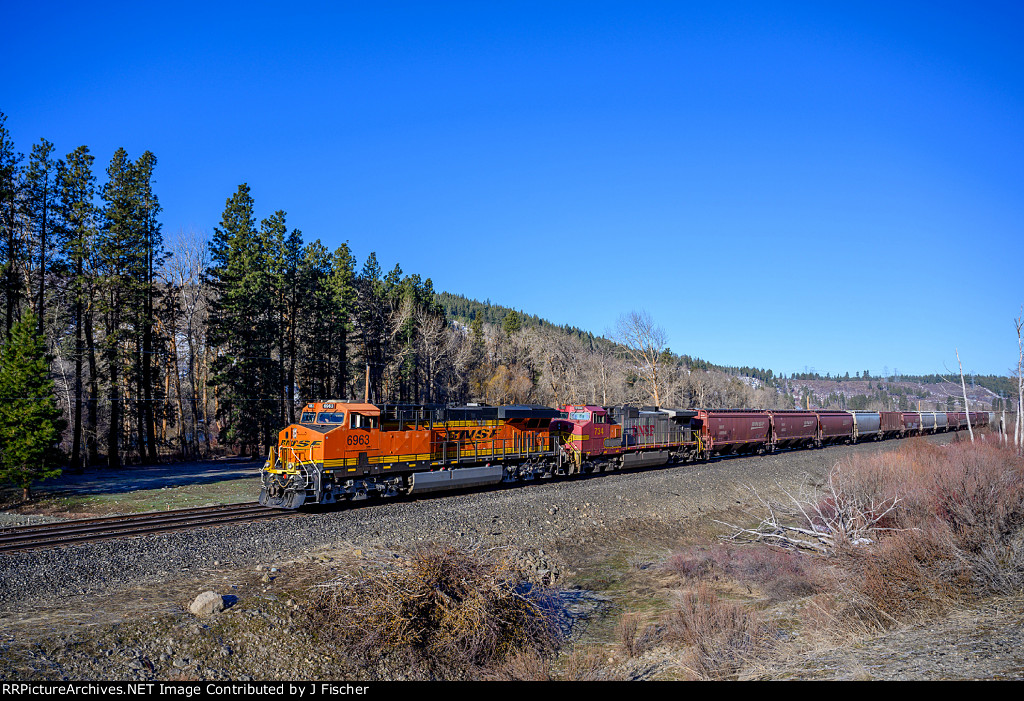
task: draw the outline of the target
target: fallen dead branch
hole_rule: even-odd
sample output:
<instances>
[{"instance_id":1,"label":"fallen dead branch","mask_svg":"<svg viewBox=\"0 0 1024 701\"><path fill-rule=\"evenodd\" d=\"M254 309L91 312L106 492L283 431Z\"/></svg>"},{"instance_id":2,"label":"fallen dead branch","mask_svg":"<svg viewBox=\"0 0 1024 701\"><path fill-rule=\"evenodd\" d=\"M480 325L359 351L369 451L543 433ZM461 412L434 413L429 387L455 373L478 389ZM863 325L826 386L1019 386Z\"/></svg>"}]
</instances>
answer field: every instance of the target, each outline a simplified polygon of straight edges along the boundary
<instances>
[{"instance_id":1,"label":"fallen dead branch","mask_svg":"<svg viewBox=\"0 0 1024 701\"><path fill-rule=\"evenodd\" d=\"M761 505L762 511L758 525L752 528L739 526L717 520L734 532L722 538L736 542L759 542L785 548L792 548L827 555L846 545L860 546L874 543L882 531L902 530L889 526L902 499L898 494L883 498L853 490L844 481L841 463L837 463L829 473L822 489L815 489L808 495L802 488L800 496L795 496L780 487L789 499L789 507L766 500L751 486L746 486Z\"/></svg>"}]
</instances>

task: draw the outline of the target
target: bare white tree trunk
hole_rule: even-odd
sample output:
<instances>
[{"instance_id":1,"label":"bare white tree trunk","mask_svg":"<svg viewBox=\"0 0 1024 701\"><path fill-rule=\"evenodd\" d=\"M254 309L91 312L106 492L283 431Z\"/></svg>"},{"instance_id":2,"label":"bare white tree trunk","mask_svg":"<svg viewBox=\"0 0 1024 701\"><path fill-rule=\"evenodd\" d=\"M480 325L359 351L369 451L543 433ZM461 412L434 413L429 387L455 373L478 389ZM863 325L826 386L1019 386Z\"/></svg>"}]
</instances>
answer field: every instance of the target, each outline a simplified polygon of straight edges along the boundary
<instances>
[{"instance_id":1,"label":"bare white tree trunk","mask_svg":"<svg viewBox=\"0 0 1024 701\"><path fill-rule=\"evenodd\" d=\"M1019 350L1018 367L1018 399L1017 414L1015 422L1015 449L1019 455L1024 455L1024 431L1021 430L1024 425L1024 399L1024 337L1022 337L1022 328L1024 328L1024 307L1023 305L1021 315L1015 321L1016 330L1018 335L1018 346Z\"/></svg>"},{"instance_id":2,"label":"bare white tree trunk","mask_svg":"<svg viewBox=\"0 0 1024 701\"><path fill-rule=\"evenodd\" d=\"M962 367L957 348L955 350L957 356L963 393L965 411L970 438L972 443L974 442L974 436L973 429L971 425L969 406L966 391Z\"/></svg>"}]
</instances>

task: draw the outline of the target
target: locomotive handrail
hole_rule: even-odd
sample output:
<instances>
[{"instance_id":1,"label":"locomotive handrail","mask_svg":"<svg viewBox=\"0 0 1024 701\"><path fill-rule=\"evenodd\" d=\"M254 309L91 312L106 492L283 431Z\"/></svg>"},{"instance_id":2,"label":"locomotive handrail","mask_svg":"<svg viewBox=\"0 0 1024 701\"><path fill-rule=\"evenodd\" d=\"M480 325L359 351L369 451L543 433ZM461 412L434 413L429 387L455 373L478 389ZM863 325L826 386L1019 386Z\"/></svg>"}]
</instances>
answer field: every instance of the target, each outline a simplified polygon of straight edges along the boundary
<instances>
[{"instance_id":1,"label":"locomotive handrail","mask_svg":"<svg viewBox=\"0 0 1024 701\"><path fill-rule=\"evenodd\" d=\"M310 455L308 468L305 460L296 453L294 448L290 446L285 446L291 454L293 458L292 464L297 464L299 467L298 473L303 475L304 483L301 489L309 489L311 486L316 487L311 475L315 474L317 478L314 482L319 482L321 476L320 469Z\"/></svg>"}]
</instances>

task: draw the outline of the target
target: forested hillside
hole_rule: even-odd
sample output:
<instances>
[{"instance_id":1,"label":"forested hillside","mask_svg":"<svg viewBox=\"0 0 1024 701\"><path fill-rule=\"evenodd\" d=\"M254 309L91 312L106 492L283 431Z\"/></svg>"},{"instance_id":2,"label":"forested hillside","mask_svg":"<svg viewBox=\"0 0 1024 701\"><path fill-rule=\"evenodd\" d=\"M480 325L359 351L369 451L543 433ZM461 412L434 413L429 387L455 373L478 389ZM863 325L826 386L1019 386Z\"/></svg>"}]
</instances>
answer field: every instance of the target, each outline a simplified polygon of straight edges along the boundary
<instances>
[{"instance_id":1,"label":"forested hillside","mask_svg":"<svg viewBox=\"0 0 1024 701\"><path fill-rule=\"evenodd\" d=\"M0 114L0 187L3 339L8 342L17 320L31 318L46 347L56 403L67 425L60 443L69 465L148 463L168 454L197 457L224 445L245 454L261 454L305 400L367 397L375 402L585 402L695 405L776 405L775 389L758 389L703 361L673 354L661 341L647 357L579 328L554 326L533 315L434 291L431 280L395 267L385 272L373 254L358 262L345 242L331 251L319 240L290 227L281 203L257 204L246 184L227 194L220 222L211 222L212 235L162 230L160 197L153 187L157 156L116 150L104 171L86 145L60 157L45 138L33 145L27 158L16 148Z\"/></svg>"},{"instance_id":2,"label":"forested hillside","mask_svg":"<svg viewBox=\"0 0 1024 701\"><path fill-rule=\"evenodd\" d=\"M219 449L261 455L305 401L348 398L384 402L444 403L449 402L651 404L681 407L791 407L802 398L790 381L755 367L727 368L671 351L658 324L641 312L623 315L611 340L578 328L554 325L529 313L434 290L431 279L395 266L385 272L373 252L358 262L346 242L331 250L315 237L289 227L284 203L256 203L246 183L225 194L221 220L210 223L211 234L162 230L160 197L154 189L157 156L116 150L103 171L86 145L59 157L44 138L26 156L15 148L0 112L0 296L3 343L10 344L20 320L42 340L21 339L50 369L51 391L45 396L3 398L36 402L39 412L56 405L63 463L76 470L87 464L120 465L151 462L166 456L197 457Z\"/></svg>"}]
</instances>

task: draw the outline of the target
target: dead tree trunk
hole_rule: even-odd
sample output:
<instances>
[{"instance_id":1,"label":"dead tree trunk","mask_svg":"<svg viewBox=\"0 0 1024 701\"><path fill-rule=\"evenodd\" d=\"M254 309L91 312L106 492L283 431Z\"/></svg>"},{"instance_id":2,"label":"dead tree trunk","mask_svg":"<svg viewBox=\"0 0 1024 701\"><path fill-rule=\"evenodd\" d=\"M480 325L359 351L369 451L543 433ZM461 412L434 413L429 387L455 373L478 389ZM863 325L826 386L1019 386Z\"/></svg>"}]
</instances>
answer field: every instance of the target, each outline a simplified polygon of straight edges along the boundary
<instances>
[{"instance_id":1,"label":"dead tree trunk","mask_svg":"<svg viewBox=\"0 0 1024 701\"><path fill-rule=\"evenodd\" d=\"M965 383L962 369L962 365L958 353L958 349L955 349L959 367L964 401L965 411L970 438L972 443L974 442L974 435L971 423L969 407L966 391Z\"/></svg>"},{"instance_id":2,"label":"dead tree trunk","mask_svg":"<svg viewBox=\"0 0 1024 701\"><path fill-rule=\"evenodd\" d=\"M1022 328L1024 328L1024 306L1022 306L1021 316L1014 320L1018 337L1019 358L1018 359L1018 400L1015 424L1015 449L1018 455L1024 455L1024 420L1024 384L1024 337L1022 337Z\"/></svg>"}]
</instances>

